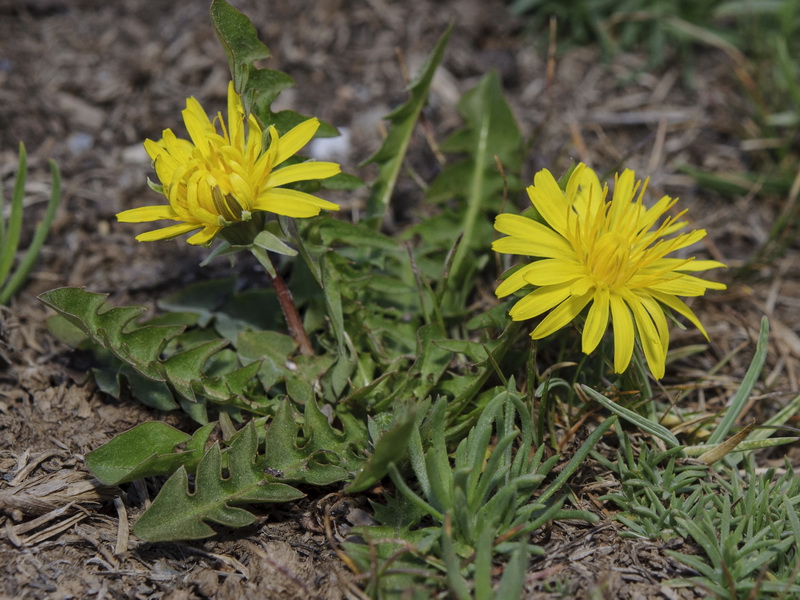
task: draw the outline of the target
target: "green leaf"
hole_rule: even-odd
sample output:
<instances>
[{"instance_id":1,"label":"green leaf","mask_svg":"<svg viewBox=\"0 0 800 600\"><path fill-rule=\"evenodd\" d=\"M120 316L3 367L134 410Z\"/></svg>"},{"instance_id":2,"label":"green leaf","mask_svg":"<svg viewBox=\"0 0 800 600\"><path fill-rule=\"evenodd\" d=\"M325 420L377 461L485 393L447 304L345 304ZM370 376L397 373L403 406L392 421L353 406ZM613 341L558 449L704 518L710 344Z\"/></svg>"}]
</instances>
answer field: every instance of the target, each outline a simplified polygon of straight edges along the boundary
<instances>
[{"instance_id":1,"label":"green leaf","mask_svg":"<svg viewBox=\"0 0 800 600\"><path fill-rule=\"evenodd\" d=\"M397 241L362 224L354 224L325 216L317 218L320 235L324 245L329 246L336 242L344 243L356 247L369 247L391 252L398 252L400 249Z\"/></svg>"},{"instance_id":2,"label":"green leaf","mask_svg":"<svg viewBox=\"0 0 800 600\"><path fill-rule=\"evenodd\" d=\"M19 161L16 179L11 201L10 214L7 227L5 214L0 214L0 243L0 285L4 285L13 265L21 235L23 211L23 199L27 174L27 156L24 145L20 142L19 155Z\"/></svg>"},{"instance_id":3,"label":"green leaf","mask_svg":"<svg viewBox=\"0 0 800 600\"><path fill-rule=\"evenodd\" d=\"M40 299L90 336L94 342L106 348L116 355L119 359L132 365L142 374L154 380L163 381L164 377L156 362L167 342L183 331L183 326L146 327L132 329L128 326L146 311L145 307L118 307L110 308L106 306L106 295L88 292L81 288L61 288L39 295Z\"/></svg>"},{"instance_id":4,"label":"green leaf","mask_svg":"<svg viewBox=\"0 0 800 600\"><path fill-rule=\"evenodd\" d=\"M330 255L326 255L321 262L322 286L331 325L338 344L340 353L343 352L345 335L344 318L342 304L342 298L340 288L340 277L339 273L329 258Z\"/></svg>"},{"instance_id":5,"label":"green leaf","mask_svg":"<svg viewBox=\"0 0 800 600\"><path fill-rule=\"evenodd\" d=\"M450 364L452 357L451 352L438 346L435 341L446 337L442 328L439 324L434 323L418 328L416 335L416 353L417 359L409 370L401 376L402 384L398 385L392 393L385 396L374 407L376 411L383 410L398 398L402 398L406 395L411 395L420 401L427 397L442 377Z\"/></svg>"},{"instance_id":6,"label":"green leaf","mask_svg":"<svg viewBox=\"0 0 800 600\"><path fill-rule=\"evenodd\" d=\"M380 148L363 164L376 163L380 166L378 175L372 186L367 203L367 223L375 229L379 229L387 209L415 127L422 109L427 101L428 91L435 72L442 59L452 28L452 24L443 33L419 74L409 87L411 98L386 116L391 125L387 136Z\"/></svg>"},{"instance_id":7,"label":"green leaf","mask_svg":"<svg viewBox=\"0 0 800 600\"><path fill-rule=\"evenodd\" d=\"M452 533L451 518L449 513L442 527L441 544L441 552L444 563L448 588L453 597L459 600L470 600L471 596L467 582L461 574L461 564L456 552L454 539Z\"/></svg>"},{"instance_id":8,"label":"green leaf","mask_svg":"<svg viewBox=\"0 0 800 600\"><path fill-rule=\"evenodd\" d=\"M759 378L767 357L769 328L768 318L764 316L761 320L760 331L755 354L738 390L731 401L724 417L706 442L710 444L720 443L728 434L744 408L756 383Z\"/></svg>"},{"instance_id":9,"label":"green leaf","mask_svg":"<svg viewBox=\"0 0 800 600\"><path fill-rule=\"evenodd\" d=\"M732 452L745 452L795 443L800 440L798 437L776 437L778 438L758 439L752 439L739 443ZM685 447L684 451L688 457L697 457L705 453L718 447L717 444L705 444Z\"/></svg>"},{"instance_id":10,"label":"green leaf","mask_svg":"<svg viewBox=\"0 0 800 600\"><path fill-rule=\"evenodd\" d=\"M322 188L330 190L355 190L364 187L365 182L358 177L348 173L338 173L338 174L320 181Z\"/></svg>"},{"instance_id":11,"label":"green leaf","mask_svg":"<svg viewBox=\"0 0 800 600\"><path fill-rule=\"evenodd\" d=\"M188 312L198 314L197 324L201 327L206 327L214 318L216 312L226 299L232 295L235 289L236 283L236 277L225 278L199 282L191 284L157 302L159 308L173 312Z\"/></svg>"},{"instance_id":12,"label":"green leaf","mask_svg":"<svg viewBox=\"0 0 800 600\"><path fill-rule=\"evenodd\" d=\"M229 373L215 373L212 378L204 372L205 364L229 342L215 338L212 330L209 340L207 331L199 330L199 339L185 335L186 347L170 354L166 349L185 329L183 325L135 325L136 319L146 310L142 307L107 307L104 294L91 293L81 288L61 288L42 294L39 298L86 334L92 342L106 349L140 376L154 382L169 384L180 395L176 399L192 417L202 423L206 422L205 409L200 401L206 399L214 402L252 408L241 396L243 375L252 371L238 372L238 365ZM129 377L133 390L140 392L142 401L148 404L148 392L153 386L141 386L136 390L136 377ZM170 403L165 393L155 404L159 408L167 408ZM112 386L110 379L105 377L106 387Z\"/></svg>"},{"instance_id":13,"label":"green leaf","mask_svg":"<svg viewBox=\"0 0 800 600\"><path fill-rule=\"evenodd\" d=\"M311 396L305 407L302 434L288 400L282 403L268 428L266 436L266 463L269 467L280 471L282 480L303 482L315 485L327 485L348 479L363 465L364 458L354 453L354 448L363 447L365 441L363 433L351 429L340 433L335 431Z\"/></svg>"},{"instance_id":14,"label":"green leaf","mask_svg":"<svg viewBox=\"0 0 800 600\"><path fill-rule=\"evenodd\" d=\"M215 32L226 54L236 92L241 96L245 111L256 115L265 128L274 125L281 135L310 117L286 109L277 113L272 110L271 105L280 93L294 84L293 79L286 74L279 71L257 68L254 62L269 58L271 54L267 46L260 41L256 30L249 18L223 0L213 0L210 11L211 21ZM334 136L338 133L336 129L327 123L321 123L317 136Z\"/></svg>"},{"instance_id":15,"label":"green leaf","mask_svg":"<svg viewBox=\"0 0 800 600\"><path fill-rule=\"evenodd\" d=\"M6 283L5 279L11 266L7 261L9 257L13 260L19 238L18 220L22 214L22 196L24 191L25 175L22 171L25 167L26 160L24 144L20 143L20 158L19 169L12 202L12 210L8 233L10 238L5 238L4 227L0 227L0 304L6 304L22 285L33 267L48 234L60 200L61 179L59 170L55 162L51 160L50 164L52 179L51 194L44 217L37 226L33 238L10 278ZM4 223L2 193L0 189L0 223Z\"/></svg>"},{"instance_id":16,"label":"green leaf","mask_svg":"<svg viewBox=\"0 0 800 600\"><path fill-rule=\"evenodd\" d=\"M409 441L414 430L415 416L414 412L409 412L407 416L396 423L378 439L370 456L367 461L350 484L344 491L348 493L356 493L366 490L383 478L388 472L388 464L402 461L406 453Z\"/></svg>"},{"instance_id":17,"label":"green leaf","mask_svg":"<svg viewBox=\"0 0 800 600\"><path fill-rule=\"evenodd\" d=\"M185 398L191 401L196 401L195 388L202 390L204 385L201 380L205 379L203 368L209 359L229 343L225 340L210 341L185 351L175 354L162 362L166 378L175 389Z\"/></svg>"},{"instance_id":18,"label":"green leaf","mask_svg":"<svg viewBox=\"0 0 800 600\"><path fill-rule=\"evenodd\" d=\"M527 542L523 537L506 565L495 597L498 598L517 598L522 597L527 574L528 560L529 552Z\"/></svg>"},{"instance_id":19,"label":"green leaf","mask_svg":"<svg viewBox=\"0 0 800 600\"><path fill-rule=\"evenodd\" d=\"M206 443L215 425L211 422L197 430L192 437L162 422L147 422L114 437L111 441L86 455L86 464L94 476L101 482L107 485L116 485L146 477L171 474L182 466L192 470L203 454ZM178 450L177 446L186 443L185 450Z\"/></svg>"},{"instance_id":20,"label":"green leaf","mask_svg":"<svg viewBox=\"0 0 800 600\"><path fill-rule=\"evenodd\" d=\"M253 98L252 111L258 115L270 113L270 108L272 103L282 91L295 85L293 78L282 72L269 69L255 69L251 70L248 82L248 86L252 92ZM288 127L282 126L280 131L286 131Z\"/></svg>"},{"instance_id":21,"label":"green leaf","mask_svg":"<svg viewBox=\"0 0 800 600\"><path fill-rule=\"evenodd\" d=\"M105 392L118 399L120 398L121 386L121 379L125 379L129 385L132 395L145 405L158 410L169 411L178 409L179 405L169 387L165 382L155 381L141 375L128 365L117 363L119 365L116 371L99 369L95 370L95 377L99 387ZM103 379L109 380L109 376L114 376L116 388L104 387Z\"/></svg>"},{"instance_id":22,"label":"green leaf","mask_svg":"<svg viewBox=\"0 0 800 600\"><path fill-rule=\"evenodd\" d=\"M435 345L444 350L454 353L458 353L466 355L472 362L479 363L485 361L488 357L485 345L480 343L467 340L442 339L433 341Z\"/></svg>"},{"instance_id":23,"label":"green leaf","mask_svg":"<svg viewBox=\"0 0 800 600\"><path fill-rule=\"evenodd\" d=\"M222 456L219 444L215 443L204 455L197 468L194 485L194 491L190 491L187 470L182 466L166 482L158 495L133 528L134 533L143 540L150 542L201 539L216 534L209 522L230 527L241 527L251 524L256 518L249 512L237 506L242 504L286 502L301 498L304 494L291 486L273 481L264 471L261 461L257 461L257 436L255 426L251 420L232 442L227 454L227 476L223 472Z\"/></svg>"},{"instance_id":24,"label":"green leaf","mask_svg":"<svg viewBox=\"0 0 800 600\"><path fill-rule=\"evenodd\" d=\"M259 361L261 365L258 374L264 388L268 390L274 385L293 373L285 366L289 356L295 352L297 345L294 339L289 336L272 331L251 331L240 334L236 342L238 354L242 361L246 363Z\"/></svg>"},{"instance_id":25,"label":"green leaf","mask_svg":"<svg viewBox=\"0 0 800 600\"><path fill-rule=\"evenodd\" d=\"M504 97L499 77L496 72L490 72L471 90L464 95L459 103L459 109L467 123L466 127L452 135L442 146L444 151L468 153L466 161L447 167L439 177L444 178L450 191L450 197L462 197L467 201L461 225L463 236L451 264L450 273L452 306L459 309L463 305L472 286L463 284L472 279L470 274L474 269L474 260L466 261L468 256L472 256L477 247L488 247L488 240L479 239L478 229L487 222L482 216L489 210L499 210L502 197L503 182L495 163L495 157L503 163L505 168L518 169L520 164L522 137L512 113ZM436 190L437 186L435 181L432 187Z\"/></svg>"},{"instance_id":26,"label":"green leaf","mask_svg":"<svg viewBox=\"0 0 800 600\"><path fill-rule=\"evenodd\" d=\"M271 54L268 48L259 41L257 32L249 18L223 0L213 0L210 10L210 15L213 28L224 50L226 55L236 91L243 96L245 92L251 72L255 70L253 65L255 61L269 58Z\"/></svg>"},{"instance_id":27,"label":"green leaf","mask_svg":"<svg viewBox=\"0 0 800 600\"><path fill-rule=\"evenodd\" d=\"M256 246L275 253L287 256L297 256L297 251L289 246L275 235L268 231L265 230L258 233L253 241Z\"/></svg>"},{"instance_id":28,"label":"green leaf","mask_svg":"<svg viewBox=\"0 0 800 600\"><path fill-rule=\"evenodd\" d=\"M552 483L547 487L541 495L537 498L537 502L543 503L551 497L565 484L567 480L583 463L590 452L609 428L617 422L617 416L612 416L598 425L585 441Z\"/></svg>"},{"instance_id":29,"label":"green leaf","mask_svg":"<svg viewBox=\"0 0 800 600\"><path fill-rule=\"evenodd\" d=\"M419 374L419 380L414 382L416 388L413 393L420 400L427 396L432 388L437 384L449 365L452 357L452 352L439 346L436 341L445 337L445 333L439 324L429 324L420 328L417 333L418 353L418 359L413 368L414 372Z\"/></svg>"},{"instance_id":30,"label":"green leaf","mask_svg":"<svg viewBox=\"0 0 800 600\"><path fill-rule=\"evenodd\" d=\"M581 385L582 390L593 399L612 412L635 425L641 429L659 438L672 447L680 446L679 440L665 427L639 414L611 401L603 395L591 388L585 385Z\"/></svg>"},{"instance_id":31,"label":"green leaf","mask_svg":"<svg viewBox=\"0 0 800 600\"><path fill-rule=\"evenodd\" d=\"M229 298L221 308L215 313L214 328L220 336L234 342L241 333L254 330L261 330L265 331L283 328L283 318L274 289L273 287L256 289L247 289Z\"/></svg>"},{"instance_id":32,"label":"green leaf","mask_svg":"<svg viewBox=\"0 0 800 600\"><path fill-rule=\"evenodd\" d=\"M89 339L86 333L79 328L60 314L48 316L45 322L48 331L57 339L67 345L74 347L78 347Z\"/></svg>"}]
</instances>

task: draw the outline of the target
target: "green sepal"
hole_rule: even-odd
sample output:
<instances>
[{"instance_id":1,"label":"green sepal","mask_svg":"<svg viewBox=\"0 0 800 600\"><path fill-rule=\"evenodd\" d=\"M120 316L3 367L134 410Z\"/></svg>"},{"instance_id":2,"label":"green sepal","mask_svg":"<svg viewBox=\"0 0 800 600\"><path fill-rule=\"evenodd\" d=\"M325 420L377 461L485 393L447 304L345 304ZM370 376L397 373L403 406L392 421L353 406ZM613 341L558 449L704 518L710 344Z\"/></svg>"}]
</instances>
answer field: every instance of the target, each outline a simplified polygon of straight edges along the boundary
<instances>
[{"instance_id":1,"label":"green sepal","mask_svg":"<svg viewBox=\"0 0 800 600\"><path fill-rule=\"evenodd\" d=\"M289 246L274 234L266 230L263 230L257 234L253 241L253 244L268 251L287 256L297 256L297 251Z\"/></svg>"}]
</instances>

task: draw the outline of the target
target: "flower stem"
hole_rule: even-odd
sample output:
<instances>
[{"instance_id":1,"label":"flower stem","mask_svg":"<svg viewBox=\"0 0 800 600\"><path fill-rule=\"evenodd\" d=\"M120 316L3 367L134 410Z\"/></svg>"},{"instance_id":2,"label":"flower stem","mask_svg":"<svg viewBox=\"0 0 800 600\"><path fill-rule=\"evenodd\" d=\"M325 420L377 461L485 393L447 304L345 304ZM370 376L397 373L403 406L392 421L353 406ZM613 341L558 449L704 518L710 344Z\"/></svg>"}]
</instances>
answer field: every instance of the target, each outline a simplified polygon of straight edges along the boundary
<instances>
[{"instance_id":1,"label":"flower stem","mask_svg":"<svg viewBox=\"0 0 800 600\"><path fill-rule=\"evenodd\" d=\"M276 273L276 277L272 277L272 283L276 292L277 297L287 323L290 333L299 346L301 353L306 356L314 356L314 351L290 292L284 280L280 274Z\"/></svg>"},{"instance_id":2,"label":"flower stem","mask_svg":"<svg viewBox=\"0 0 800 600\"><path fill-rule=\"evenodd\" d=\"M265 269L275 290L278 301L288 326L289 332L299 347L301 354L305 356L314 356L314 351L288 287L282 277L275 269L265 250L254 245L250 250Z\"/></svg>"}]
</instances>

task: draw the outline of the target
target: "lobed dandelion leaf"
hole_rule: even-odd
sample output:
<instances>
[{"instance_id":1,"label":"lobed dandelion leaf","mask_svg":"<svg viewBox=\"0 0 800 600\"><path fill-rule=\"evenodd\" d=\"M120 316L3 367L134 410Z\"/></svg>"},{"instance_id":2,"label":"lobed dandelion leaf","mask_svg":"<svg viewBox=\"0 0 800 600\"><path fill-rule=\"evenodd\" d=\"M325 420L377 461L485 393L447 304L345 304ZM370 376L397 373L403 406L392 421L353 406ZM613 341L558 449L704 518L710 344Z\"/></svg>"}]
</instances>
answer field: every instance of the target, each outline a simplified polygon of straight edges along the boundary
<instances>
[{"instance_id":1,"label":"lobed dandelion leaf","mask_svg":"<svg viewBox=\"0 0 800 600\"><path fill-rule=\"evenodd\" d=\"M162 422L148 422L136 426L129 430L116 436L112 440L88 454L86 458L86 464L94 476L101 482L107 485L117 485L150 476L169 475L182 466L192 472L203 455L206 444L215 424L210 423L200 428L191 436Z\"/></svg>"},{"instance_id":2,"label":"lobed dandelion leaf","mask_svg":"<svg viewBox=\"0 0 800 600\"><path fill-rule=\"evenodd\" d=\"M39 298L87 336L91 342L110 352L121 364L113 364L99 379L102 389L118 397L120 376L127 379L136 397L149 406L165 410L176 409L176 401L196 420L204 424L207 420L204 404L205 400L220 404L231 404L247 408L252 404L244 397L260 366L258 361L240 368L235 360L235 368L229 368L226 372L210 375L205 372L206 364L229 343L225 340L186 337L184 324L139 324L135 322L146 311L144 307L108 307L105 295L87 291L82 288L60 288L42 294ZM185 338L185 343L172 345L173 341Z\"/></svg>"},{"instance_id":3,"label":"lobed dandelion leaf","mask_svg":"<svg viewBox=\"0 0 800 600\"><path fill-rule=\"evenodd\" d=\"M215 532L210 523L231 527L243 527L255 522L255 515L237 505L247 504L287 502L301 498L304 494L292 486L274 481L273 477L265 473L263 461L258 458L258 439L255 424L251 421L232 442L225 456L227 460L227 472L223 471L223 455L218 442L208 449L198 464L194 482L194 489L190 491L188 470L182 466L166 482L158 495L133 528L134 534L148 542L200 539L212 536Z\"/></svg>"},{"instance_id":4,"label":"lobed dandelion leaf","mask_svg":"<svg viewBox=\"0 0 800 600\"><path fill-rule=\"evenodd\" d=\"M344 418L344 431L336 431L311 397L304 407L303 426L299 425L288 400L281 404L267 431L266 440L266 464L271 468L280 471L282 480L300 482L316 485L326 485L351 478L364 462L364 457L354 449L365 444L365 434Z\"/></svg>"}]
</instances>

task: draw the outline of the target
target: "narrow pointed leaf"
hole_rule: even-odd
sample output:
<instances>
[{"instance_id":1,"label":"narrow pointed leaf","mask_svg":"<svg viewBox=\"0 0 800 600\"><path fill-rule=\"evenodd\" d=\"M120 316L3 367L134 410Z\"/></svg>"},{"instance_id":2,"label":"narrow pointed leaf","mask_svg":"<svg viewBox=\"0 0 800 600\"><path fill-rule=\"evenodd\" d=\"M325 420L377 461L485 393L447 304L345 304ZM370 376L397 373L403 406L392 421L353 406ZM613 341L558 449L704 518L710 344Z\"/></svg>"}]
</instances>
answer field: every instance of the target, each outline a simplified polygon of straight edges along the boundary
<instances>
[{"instance_id":1,"label":"narrow pointed leaf","mask_svg":"<svg viewBox=\"0 0 800 600\"><path fill-rule=\"evenodd\" d=\"M386 116L391 125L387 136L379 150L364 163L375 163L379 164L379 173L372 187L367 203L367 221L373 228L378 229L386 212L415 127L422 109L426 103L429 89L435 72L442 59L452 29L451 25L443 33L420 73L410 86L411 97L408 101Z\"/></svg>"},{"instance_id":2,"label":"narrow pointed leaf","mask_svg":"<svg viewBox=\"0 0 800 600\"><path fill-rule=\"evenodd\" d=\"M379 481L388 474L389 463L396 463L402 461L405 457L409 441L414 430L415 414L410 412L407 417L394 425L382 435L380 439L376 442L370 457L345 490L348 493L356 493L366 490Z\"/></svg>"}]
</instances>

